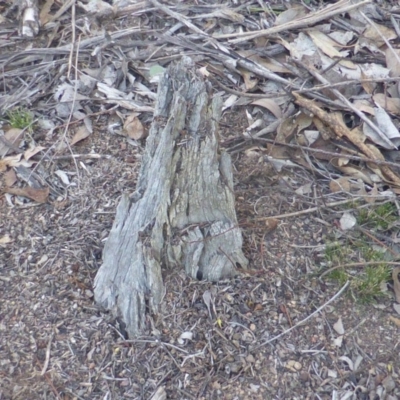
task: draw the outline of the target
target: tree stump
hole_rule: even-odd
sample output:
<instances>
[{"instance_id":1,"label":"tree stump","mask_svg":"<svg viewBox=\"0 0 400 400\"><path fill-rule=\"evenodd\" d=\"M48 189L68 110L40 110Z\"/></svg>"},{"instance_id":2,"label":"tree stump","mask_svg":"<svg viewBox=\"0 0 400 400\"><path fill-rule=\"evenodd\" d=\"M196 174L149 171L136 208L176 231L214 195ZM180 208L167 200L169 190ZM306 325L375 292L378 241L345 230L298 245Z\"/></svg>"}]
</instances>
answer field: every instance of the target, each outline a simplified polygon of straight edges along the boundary
<instances>
[{"instance_id":1,"label":"tree stump","mask_svg":"<svg viewBox=\"0 0 400 400\"><path fill-rule=\"evenodd\" d=\"M248 262L242 252L242 238L235 212L231 159L227 153L218 151L218 125L221 115L222 101L219 96L211 97L211 87L196 71L193 61L187 57L183 57L178 64L170 66L160 82L154 117L147 142L136 189L132 196L124 194L117 208L115 220L103 252L103 262L95 279L95 300L101 307L112 311L113 315L125 324L126 331L130 337L136 336L145 328L146 312L158 315L165 291L162 278L162 267L165 274L173 268L184 267L187 274L192 278L214 281L235 276L236 267L246 268Z\"/></svg>"}]
</instances>

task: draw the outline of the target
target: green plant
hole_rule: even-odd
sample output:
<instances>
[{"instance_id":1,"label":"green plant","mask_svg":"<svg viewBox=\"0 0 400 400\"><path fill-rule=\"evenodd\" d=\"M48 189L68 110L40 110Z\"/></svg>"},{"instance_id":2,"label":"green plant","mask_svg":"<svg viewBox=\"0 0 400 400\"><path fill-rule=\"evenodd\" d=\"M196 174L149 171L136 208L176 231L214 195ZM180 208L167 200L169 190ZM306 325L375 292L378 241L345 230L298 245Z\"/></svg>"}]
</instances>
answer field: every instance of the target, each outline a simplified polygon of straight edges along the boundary
<instances>
[{"instance_id":1,"label":"green plant","mask_svg":"<svg viewBox=\"0 0 400 400\"><path fill-rule=\"evenodd\" d=\"M350 249L342 244L342 243L335 241L337 242L328 243L325 248L325 259L331 264L342 264L343 262L346 258L346 253L348 253Z\"/></svg>"},{"instance_id":2,"label":"green plant","mask_svg":"<svg viewBox=\"0 0 400 400\"><path fill-rule=\"evenodd\" d=\"M33 125L34 121L33 114L28 111L21 108L16 108L14 109L6 112L6 119L12 128L24 129L28 129L30 132L33 128Z\"/></svg>"},{"instance_id":3,"label":"green plant","mask_svg":"<svg viewBox=\"0 0 400 400\"><path fill-rule=\"evenodd\" d=\"M364 270L363 273L355 277L352 283L353 289L360 294L359 300L364 303L368 303L372 301L377 297L381 297L383 294L382 290L382 286L389 280L391 275L389 267L384 263L380 264L374 265L367 265Z\"/></svg>"},{"instance_id":4,"label":"green plant","mask_svg":"<svg viewBox=\"0 0 400 400\"><path fill-rule=\"evenodd\" d=\"M360 209L358 213L357 219L357 223L362 226L365 225L371 229L382 230L387 230L393 222L394 222L398 219L396 205L390 202L388 202L373 208L372 207L368 208Z\"/></svg>"},{"instance_id":5,"label":"green plant","mask_svg":"<svg viewBox=\"0 0 400 400\"><path fill-rule=\"evenodd\" d=\"M356 215L358 226L362 226L362 230L354 230L348 233L346 237L342 236L339 240L332 235L331 242L326 243L325 254L325 258L331 270L327 275L328 278L337 281L341 286L349 279L352 292L359 301L363 303L368 303L385 294L382 290L387 282L390 280L391 270L385 261L388 261L386 249L372 240L373 233L379 231L390 231L392 224L398 220L397 209L395 204L389 202L376 206L370 206L367 208L359 208ZM372 235L366 235L364 231L368 231Z\"/></svg>"}]
</instances>

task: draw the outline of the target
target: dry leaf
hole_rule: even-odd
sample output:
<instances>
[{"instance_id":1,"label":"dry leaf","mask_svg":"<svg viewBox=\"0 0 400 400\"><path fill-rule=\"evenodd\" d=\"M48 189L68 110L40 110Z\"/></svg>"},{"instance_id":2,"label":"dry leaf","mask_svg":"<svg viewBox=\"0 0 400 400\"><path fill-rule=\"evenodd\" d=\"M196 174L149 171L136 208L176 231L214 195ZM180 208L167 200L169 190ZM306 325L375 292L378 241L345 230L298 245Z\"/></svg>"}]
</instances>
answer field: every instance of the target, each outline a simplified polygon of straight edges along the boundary
<instances>
[{"instance_id":1,"label":"dry leaf","mask_svg":"<svg viewBox=\"0 0 400 400\"><path fill-rule=\"evenodd\" d=\"M70 143L71 146L82 140L86 139L89 135L90 137L90 133L89 131L85 125L81 125L77 130Z\"/></svg>"},{"instance_id":2,"label":"dry leaf","mask_svg":"<svg viewBox=\"0 0 400 400\"><path fill-rule=\"evenodd\" d=\"M392 121L391 117L388 114L383 108L375 108L375 117L377 125L390 141L395 144L396 148L399 144L400 134L398 130Z\"/></svg>"},{"instance_id":3,"label":"dry leaf","mask_svg":"<svg viewBox=\"0 0 400 400\"><path fill-rule=\"evenodd\" d=\"M400 99L398 98L389 97L382 93L378 93L373 96L373 100L380 106L390 113L399 115L400 113Z\"/></svg>"},{"instance_id":4,"label":"dry leaf","mask_svg":"<svg viewBox=\"0 0 400 400\"><path fill-rule=\"evenodd\" d=\"M329 185L331 191L334 193L343 191L344 192L350 193L351 188L351 184L348 178L346 177L341 177L336 180L332 180Z\"/></svg>"},{"instance_id":5,"label":"dry leaf","mask_svg":"<svg viewBox=\"0 0 400 400\"><path fill-rule=\"evenodd\" d=\"M343 337L344 339L343 335L342 335L338 337L334 339L333 340L334 347L335 346L339 348L341 347L343 342Z\"/></svg>"},{"instance_id":6,"label":"dry leaf","mask_svg":"<svg viewBox=\"0 0 400 400\"><path fill-rule=\"evenodd\" d=\"M300 5L296 5L284 11L277 16L274 25L276 26L284 24L302 17L306 15L308 11L304 6Z\"/></svg>"},{"instance_id":7,"label":"dry leaf","mask_svg":"<svg viewBox=\"0 0 400 400\"><path fill-rule=\"evenodd\" d=\"M354 364L350 358L346 356L342 356L338 358L338 359L347 363L351 371L354 371Z\"/></svg>"},{"instance_id":8,"label":"dry leaf","mask_svg":"<svg viewBox=\"0 0 400 400\"><path fill-rule=\"evenodd\" d=\"M345 331L343 325L341 317L340 316L338 320L333 326L334 329L339 335L343 335Z\"/></svg>"},{"instance_id":9,"label":"dry leaf","mask_svg":"<svg viewBox=\"0 0 400 400\"><path fill-rule=\"evenodd\" d=\"M2 137L6 140L4 141L0 141L0 157L5 156L11 148L12 150L11 145L18 148L23 138L23 131L22 129L14 128L10 128ZM10 146L6 145L10 143Z\"/></svg>"},{"instance_id":10,"label":"dry leaf","mask_svg":"<svg viewBox=\"0 0 400 400\"><path fill-rule=\"evenodd\" d=\"M238 96L234 95L230 95L225 101L223 105L222 110L223 111L233 106L237 101L238 100Z\"/></svg>"},{"instance_id":11,"label":"dry leaf","mask_svg":"<svg viewBox=\"0 0 400 400\"><path fill-rule=\"evenodd\" d=\"M316 46L324 53L328 56L332 58L343 58L344 54L343 54L334 47L340 45L322 32L314 29L307 32L311 38ZM343 60L339 63L347 68L352 69L357 69L354 63L348 60Z\"/></svg>"},{"instance_id":12,"label":"dry leaf","mask_svg":"<svg viewBox=\"0 0 400 400\"><path fill-rule=\"evenodd\" d=\"M207 66L204 66L200 68L199 67L198 72L202 75L200 76L207 77L211 74L210 73L207 69Z\"/></svg>"},{"instance_id":13,"label":"dry leaf","mask_svg":"<svg viewBox=\"0 0 400 400\"><path fill-rule=\"evenodd\" d=\"M164 386L160 386L150 400L165 400L167 399L167 395Z\"/></svg>"},{"instance_id":14,"label":"dry leaf","mask_svg":"<svg viewBox=\"0 0 400 400\"><path fill-rule=\"evenodd\" d=\"M266 99L260 99L256 100L251 103L253 105L257 105L263 107L267 109L278 119L282 118L282 113L280 107L273 101L275 100L264 98Z\"/></svg>"},{"instance_id":15,"label":"dry leaf","mask_svg":"<svg viewBox=\"0 0 400 400\"><path fill-rule=\"evenodd\" d=\"M3 174L3 179L5 186L10 187L14 185L17 181L18 179L14 169L10 169Z\"/></svg>"},{"instance_id":16,"label":"dry leaf","mask_svg":"<svg viewBox=\"0 0 400 400\"><path fill-rule=\"evenodd\" d=\"M4 245L12 242L13 241L9 235L7 234L5 235L0 237L0 245Z\"/></svg>"},{"instance_id":17,"label":"dry leaf","mask_svg":"<svg viewBox=\"0 0 400 400\"><path fill-rule=\"evenodd\" d=\"M372 82L362 82L361 84L363 88L366 92L368 94L373 94L375 90L376 86L376 83ZM364 71L361 71L361 79L363 79L364 80L368 78L364 73ZM367 104L370 104L368 103L370 102L366 101ZM359 101L364 101L362 100L361 100Z\"/></svg>"},{"instance_id":18,"label":"dry leaf","mask_svg":"<svg viewBox=\"0 0 400 400\"><path fill-rule=\"evenodd\" d=\"M5 187L4 192L15 195L29 198L39 203L46 203L48 198L49 193L49 189L48 187L44 189L37 189L30 187L25 187L23 188L6 188Z\"/></svg>"},{"instance_id":19,"label":"dry leaf","mask_svg":"<svg viewBox=\"0 0 400 400\"><path fill-rule=\"evenodd\" d=\"M50 13L51 7L53 6L54 2L54 0L46 0L45 4L41 5L40 16L40 20L41 26L44 26L51 18L52 17Z\"/></svg>"},{"instance_id":20,"label":"dry leaf","mask_svg":"<svg viewBox=\"0 0 400 400\"><path fill-rule=\"evenodd\" d=\"M277 134L276 139L278 142L285 143L289 143L292 139L297 130L297 126L295 118L292 116L290 116L282 120L277 130Z\"/></svg>"},{"instance_id":21,"label":"dry leaf","mask_svg":"<svg viewBox=\"0 0 400 400\"><path fill-rule=\"evenodd\" d=\"M362 181L371 185L373 184L373 182L370 171L369 171L365 168L360 167L362 166L352 165L345 165L344 163L348 163L349 159L332 159L331 162L335 167L345 174L355 179L361 179ZM340 161L342 160L343 162Z\"/></svg>"},{"instance_id":22,"label":"dry leaf","mask_svg":"<svg viewBox=\"0 0 400 400\"><path fill-rule=\"evenodd\" d=\"M123 129L123 133L128 137L133 138L131 139L138 140L144 138L144 128L141 122L138 117L139 114L135 113L133 113L127 117L124 123Z\"/></svg>"},{"instance_id":23,"label":"dry leaf","mask_svg":"<svg viewBox=\"0 0 400 400\"><path fill-rule=\"evenodd\" d=\"M245 85L246 92L247 91L249 91L253 89L257 86L258 82L258 80L253 73L243 69L238 69L243 78Z\"/></svg>"},{"instance_id":24,"label":"dry leaf","mask_svg":"<svg viewBox=\"0 0 400 400\"><path fill-rule=\"evenodd\" d=\"M36 154L45 149L45 147L40 146L36 146L32 148L30 148L24 152L24 157L27 161L28 160Z\"/></svg>"},{"instance_id":25,"label":"dry leaf","mask_svg":"<svg viewBox=\"0 0 400 400\"><path fill-rule=\"evenodd\" d=\"M279 55L272 58L263 58L258 55L254 53L254 50L242 50L237 53L245 58L253 61L265 67L271 71L277 73L293 74L293 71L291 71L280 62L281 57ZM282 60L283 62L286 60Z\"/></svg>"},{"instance_id":26,"label":"dry leaf","mask_svg":"<svg viewBox=\"0 0 400 400\"><path fill-rule=\"evenodd\" d=\"M295 193L300 195L304 195L308 194L312 192L313 183L306 183L295 190Z\"/></svg>"},{"instance_id":27,"label":"dry leaf","mask_svg":"<svg viewBox=\"0 0 400 400\"><path fill-rule=\"evenodd\" d=\"M212 295L210 290L206 290L203 294L203 300L208 310L210 319L212 319L211 309Z\"/></svg>"},{"instance_id":28,"label":"dry leaf","mask_svg":"<svg viewBox=\"0 0 400 400\"><path fill-rule=\"evenodd\" d=\"M23 155L20 154L16 155L3 158L5 159L0 160L0 172L6 171L7 167L11 167L19 165L21 161L22 156Z\"/></svg>"},{"instance_id":29,"label":"dry leaf","mask_svg":"<svg viewBox=\"0 0 400 400\"><path fill-rule=\"evenodd\" d=\"M399 77L400 75L400 51L399 49L387 48L385 53L386 57L386 64L390 71L389 73L390 77Z\"/></svg>"},{"instance_id":30,"label":"dry leaf","mask_svg":"<svg viewBox=\"0 0 400 400\"><path fill-rule=\"evenodd\" d=\"M382 37L383 36L389 41L394 39L397 38L397 34L394 30L387 27L386 26L375 23L374 22L374 26L368 25L362 36L367 39L374 43L375 46L380 47L385 43Z\"/></svg>"},{"instance_id":31,"label":"dry leaf","mask_svg":"<svg viewBox=\"0 0 400 400\"><path fill-rule=\"evenodd\" d=\"M320 136L320 132L317 130L304 130L304 138L306 139L308 147L309 146L310 146L317 142Z\"/></svg>"},{"instance_id":32,"label":"dry leaf","mask_svg":"<svg viewBox=\"0 0 400 400\"><path fill-rule=\"evenodd\" d=\"M389 316L389 319L393 322L394 322L396 326L400 327L400 319L392 316Z\"/></svg>"},{"instance_id":33,"label":"dry leaf","mask_svg":"<svg viewBox=\"0 0 400 400\"><path fill-rule=\"evenodd\" d=\"M112 6L104 1L100 0L92 0L87 3L87 4L79 2L78 1L79 6L83 8L86 12L96 14L94 13L99 13L104 12L108 10L112 11Z\"/></svg>"},{"instance_id":34,"label":"dry leaf","mask_svg":"<svg viewBox=\"0 0 400 400\"><path fill-rule=\"evenodd\" d=\"M355 226L357 222L355 217L350 213L345 211L340 219L340 226L343 231L349 230L350 229Z\"/></svg>"},{"instance_id":35,"label":"dry leaf","mask_svg":"<svg viewBox=\"0 0 400 400\"><path fill-rule=\"evenodd\" d=\"M365 100L355 100L353 104L358 110L369 114L372 115L374 115L374 109L371 105L369 101ZM364 90L366 90L365 87Z\"/></svg>"},{"instance_id":36,"label":"dry leaf","mask_svg":"<svg viewBox=\"0 0 400 400\"><path fill-rule=\"evenodd\" d=\"M267 232L265 233L268 233L276 229L278 225L278 219L274 218L267 218L265 222Z\"/></svg>"},{"instance_id":37,"label":"dry leaf","mask_svg":"<svg viewBox=\"0 0 400 400\"><path fill-rule=\"evenodd\" d=\"M70 185L69 177L68 176L64 171L60 170L56 170L55 173L61 180L63 184L68 185L66 186Z\"/></svg>"}]
</instances>

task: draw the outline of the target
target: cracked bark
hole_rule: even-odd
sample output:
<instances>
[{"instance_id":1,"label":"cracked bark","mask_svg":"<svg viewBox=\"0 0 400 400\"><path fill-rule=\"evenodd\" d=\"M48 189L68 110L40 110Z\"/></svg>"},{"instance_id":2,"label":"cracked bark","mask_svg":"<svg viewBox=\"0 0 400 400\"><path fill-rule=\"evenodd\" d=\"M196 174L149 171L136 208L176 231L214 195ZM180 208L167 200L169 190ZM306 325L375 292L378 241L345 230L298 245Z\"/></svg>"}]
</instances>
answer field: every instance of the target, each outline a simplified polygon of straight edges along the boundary
<instances>
[{"instance_id":1,"label":"cracked bark","mask_svg":"<svg viewBox=\"0 0 400 400\"><path fill-rule=\"evenodd\" d=\"M231 161L228 153L218 153L218 124L221 114L222 101L220 97L210 95L210 85L197 75L194 63L190 58L184 56L178 64L170 66L160 83L154 117L143 158L136 190L132 195L123 195L117 210L115 220L103 253L103 263L95 279L95 300L102 307L113 312L114 316L123 322L130 337L138 335L146 326L146 313L158 315L162 310L161 302L165 291L161 273L167 274L171 269L184 267L187 274L192 278L214 281L235 276L237 267L247 268L247 260L242 252L242 235L237 223L234 200Z\"/></svg>"}]
</instances>

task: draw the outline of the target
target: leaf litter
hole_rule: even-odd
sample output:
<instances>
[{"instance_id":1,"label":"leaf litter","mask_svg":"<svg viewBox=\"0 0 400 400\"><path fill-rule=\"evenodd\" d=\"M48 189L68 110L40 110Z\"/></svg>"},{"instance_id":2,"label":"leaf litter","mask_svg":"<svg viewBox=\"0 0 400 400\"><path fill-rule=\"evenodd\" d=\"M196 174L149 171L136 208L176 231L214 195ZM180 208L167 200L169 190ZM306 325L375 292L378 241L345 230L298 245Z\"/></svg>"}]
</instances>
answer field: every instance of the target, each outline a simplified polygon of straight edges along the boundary
<instances>
[{"instance_id":1,"label":"leaf litter","mask_svg":"<svg viewBox=\"0 0 400 400\"><path fill-rule=\"evenodd\" d=\"M356 224L351 210L345 212L337 207L357 201L372 205L395 200L400 190L399 146L400 78L398 7L388 2L350 1L322 4L313 1L300 4L255 1L200 4L196 2L120 1L112 4L100 0L59 4L48 0L39 11L40 24L18 24L16 20L22 13L0 3L0 64L3 76L0 91L1 128L0 135L1 210L0 225L2 308L1 393L4 398L334 398L400 398L397 319L388 305L400 301L398 266L393 269L391 297L381 300L381 309L355 305L352 299L333 295L337 289L328 281L314 279L323 261L324 242L331 231L349 235ZM126 339L122 323L113 321L93 304L92 284L121 192L133 190L162 72L184 54L193 57L199 72L224 99L220 144L235 157L237 210L252 268L234 280L213 285L189 280L179 270L166 276L165 314L149 321L149 328L142 338ZM30 129L12 127L12 114L17 109L29 110L36 122ZM399 240L395 229L385 234Z\"/></svg>"}]
</instances>

